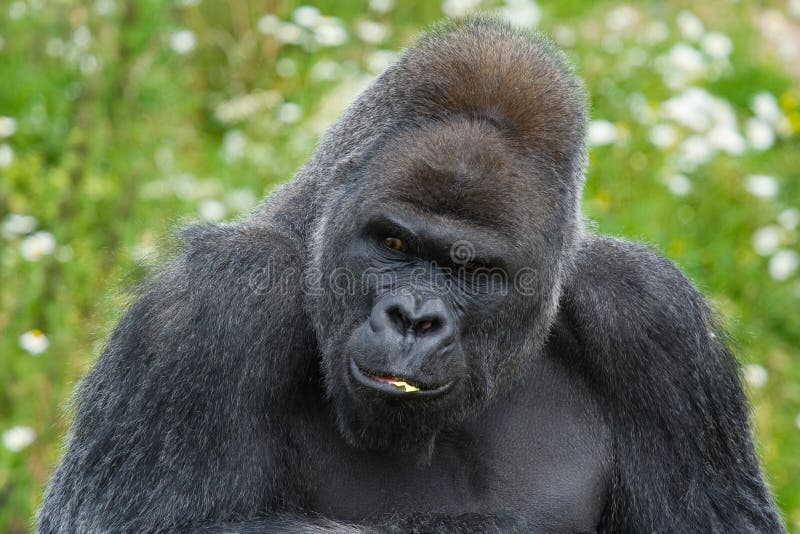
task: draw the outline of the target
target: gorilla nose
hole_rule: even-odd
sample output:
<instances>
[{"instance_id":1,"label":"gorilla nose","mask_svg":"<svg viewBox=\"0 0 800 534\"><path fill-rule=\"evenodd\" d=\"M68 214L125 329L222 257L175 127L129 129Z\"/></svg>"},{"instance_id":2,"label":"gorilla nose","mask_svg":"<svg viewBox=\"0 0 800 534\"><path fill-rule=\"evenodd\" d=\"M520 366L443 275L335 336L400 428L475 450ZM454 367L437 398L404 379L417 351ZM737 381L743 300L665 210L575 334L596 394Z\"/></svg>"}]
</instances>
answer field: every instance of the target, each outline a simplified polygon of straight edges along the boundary
<instances>
[{"instance_id":1,"label":"gorilla nose","mask_svg":"<svg viewBox=\"0 0 800 534\"><path fill-rule=\"evenodd\" d=\"M394 295L383 299L374 307L370 319L372 330L377 333L381 332L399 334L402 338L411 337L419 341L425 338L426 344L441 345L451 341L454 331L452 317L441 299L435 298L420 300L411 295Z\"/></svg>"},{"instance_id":2,"label":"gorilla nose","mask_svg":"<svg viewBox=\"0 0 800 534\"><path fill-rule=\"evenodd\" d=\"M448 390L454 379L452 362L458 352L454 350L457 331L456 317L443 301L436 297L423 298L408 294L383 296L373 307L360 346L351 357L351 373L355 380L368 388L391 394L410 393L420 397L429 397L441 395Z\"/></svg>"}]
</instances>

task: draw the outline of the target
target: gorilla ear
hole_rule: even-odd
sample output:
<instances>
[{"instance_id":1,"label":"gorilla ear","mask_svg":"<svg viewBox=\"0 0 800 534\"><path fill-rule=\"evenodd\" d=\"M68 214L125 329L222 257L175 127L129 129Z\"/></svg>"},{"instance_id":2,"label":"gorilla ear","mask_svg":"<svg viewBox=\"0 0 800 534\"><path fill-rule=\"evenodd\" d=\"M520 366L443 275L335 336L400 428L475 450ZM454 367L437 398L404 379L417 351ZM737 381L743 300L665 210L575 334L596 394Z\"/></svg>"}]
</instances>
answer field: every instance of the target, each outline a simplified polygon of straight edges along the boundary
<instances>
[{"instance_id":1,"label":"gorilla ear","mask_svg":"<svg viewBox=\"0 0 800 534\"><path fill-rule=\"evenodd\" d=\"M484 17L471 17L459 22L448 22L436 27L404 56L400 68L405 71L404 79L411 81L407 116L441 117L446 114L463 113L485 118L516 134L524 144L552 162L561 176L568 177L580 176L585 149L586 99L582 84L575 76L562 53L544 37L530 35L499 21Z\"/></svg>"}]
</instances>

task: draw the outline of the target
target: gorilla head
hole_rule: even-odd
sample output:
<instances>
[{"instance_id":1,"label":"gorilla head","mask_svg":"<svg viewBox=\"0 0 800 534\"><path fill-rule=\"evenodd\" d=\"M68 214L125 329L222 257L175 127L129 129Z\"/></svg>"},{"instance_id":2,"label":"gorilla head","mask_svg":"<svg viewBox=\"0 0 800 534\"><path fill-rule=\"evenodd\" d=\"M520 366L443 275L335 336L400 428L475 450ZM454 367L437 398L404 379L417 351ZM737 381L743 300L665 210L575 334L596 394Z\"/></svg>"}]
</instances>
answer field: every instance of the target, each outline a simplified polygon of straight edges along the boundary
<instances>
[{"instance_id":1,"label":"gorilla head","mask_svg":"<svg viewBox=\"0 0 800 534\"><path fill-rule=\"evenodd\" d=\"M517 35L491 39L490 33L503 30L476 22L465 29L442 29L449 33L445 53L425 54L427 47L442 47L435 32L384 74L376 86L398 86L394 99L404 103L390 117L356 103L341 121L346 123L375 111L375 125L331 174L315 232L313 264L323 278L322 289L307 298L307 307L315 322L327 392L334 404L339 428L352 444L381 449L418 449L430 444L437 431L485 405L520 374L524 355L537 354L553 319L563 278L570 265L579 226L577 208L582 176L584 119L581 88L545 43L534 50ZM508 51L474 49L474 31L487 32L487 41L507 43ZM347 137L336 125L329 136ZM536 58L519 58L519 54L541 54ZM463 32L465 39L453 38L452 32ZM391 130L380 128L393 120Z\"/></svg>"}]
</instances>

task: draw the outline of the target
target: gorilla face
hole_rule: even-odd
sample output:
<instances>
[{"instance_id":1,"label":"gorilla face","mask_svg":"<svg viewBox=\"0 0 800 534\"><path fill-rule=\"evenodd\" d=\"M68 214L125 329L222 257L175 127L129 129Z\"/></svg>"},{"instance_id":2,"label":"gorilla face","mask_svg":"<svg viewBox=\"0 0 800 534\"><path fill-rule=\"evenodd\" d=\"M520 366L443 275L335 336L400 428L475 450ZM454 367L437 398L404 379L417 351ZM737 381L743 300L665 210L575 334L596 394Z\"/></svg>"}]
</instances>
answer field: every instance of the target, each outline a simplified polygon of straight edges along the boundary
<instances>
[{"instance_id":1,"label":"gorilla face","mask_svg":"<svg viewBox=\"0 0 800 534\"><path fill-rule=\"evenodd\" d=\"M540 169L535 156L519 153L511 136L487 121L468 117L457 117L407 129L375 147L339 187L329 204L325 225L318 231L315 263L324 278L323 289L309 304L317 331L327 392L333 402L340 430L352 444L379 449L425 449L440 429L461 420L521 373L521 354L533 354L542 343L553 314L558 293L563 224L553 180Z\"/></svg>"},{"instance_id":2,"label":"gorilla face","mask_svg":"<svg viewBox=\"0 0 800 534\"><path fill-rule=\"evenodd\" d=\"M434 217L429 213L421 213L415 205L399 201L389 202L385 200L368 204L359 219L365 221L356 237L350 242L349 260L360 278L369 309L364 320L351 333L345 344L345 351L356 394L373 394L428 400L451 394L467 374L467 361L464 348L464 330L490 315L507 295L507 272L502 251L495 247L502 237L447 216Z\"/></svg>"}]
</instances>

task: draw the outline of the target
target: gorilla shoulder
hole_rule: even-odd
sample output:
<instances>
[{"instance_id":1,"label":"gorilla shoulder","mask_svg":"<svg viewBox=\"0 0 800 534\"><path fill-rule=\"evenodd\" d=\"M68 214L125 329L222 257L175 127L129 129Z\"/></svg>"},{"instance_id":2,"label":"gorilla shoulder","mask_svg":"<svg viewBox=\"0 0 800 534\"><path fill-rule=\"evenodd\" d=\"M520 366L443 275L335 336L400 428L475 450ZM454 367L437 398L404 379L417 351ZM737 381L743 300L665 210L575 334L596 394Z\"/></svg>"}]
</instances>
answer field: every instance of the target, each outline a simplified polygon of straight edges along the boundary
<instances>
[{"instance_id":1,"label":"gorilla shoulder","mask_svg":"<svg viewBox=\"0 0 800 534\"><path fill-rule=\"evenodd\" d=\"M643 246L604 236L586 235L577 252L575 272L567 284L561 302L561 315L581 347L575 366L582 369L596 397L602 400L604 416L611 423L614 463L611 499L600 530L619 531L690 531L782 532L780 521L762 477L750 439L747 402L739 380L737 362L724 342L726 336L700 293L675 265ZM692 502L692 507L681 507L679 502ZM670 510L661 515L655 510Z\"/></svg>"}]
</instances>

